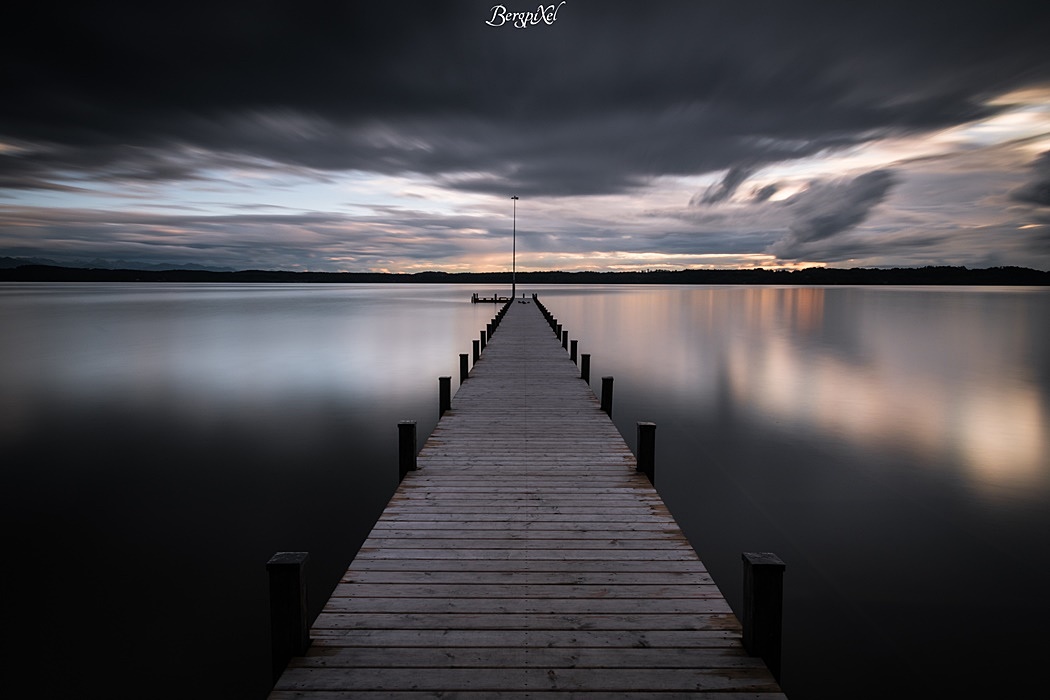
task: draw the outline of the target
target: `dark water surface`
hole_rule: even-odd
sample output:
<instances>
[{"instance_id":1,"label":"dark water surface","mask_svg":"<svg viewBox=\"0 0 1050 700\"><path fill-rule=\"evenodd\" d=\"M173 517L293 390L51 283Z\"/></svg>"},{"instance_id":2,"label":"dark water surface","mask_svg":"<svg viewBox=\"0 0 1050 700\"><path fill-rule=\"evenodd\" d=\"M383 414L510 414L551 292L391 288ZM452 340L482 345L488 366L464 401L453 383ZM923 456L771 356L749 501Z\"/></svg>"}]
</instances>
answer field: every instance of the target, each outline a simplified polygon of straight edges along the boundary
<instances>
[{"instance_id":1,"label":"dark water surface","mask_svg":"<svg viewBox=\"0 0 1050 700\"><path fill-rule=\"evenodd\" d=\"M396 485L396 421L417 419L421 441L437 421L437 376L458 376L458 358L493 314L493 307L467 303L476 285L122 285L0 284L0 447L4 456L5 634L18 650L9 660L44 698L103 688L109 697L263 698L269 686L265 560L277 550L310 550L312 604L317 612ZM657 422L657 486L734 608L739 610L741 550L776 551L786 562L784 685L791 698L890 697L912 689L931 695L967 691L1008 696L1044 682L1050 586L1050 291L1025 289L897 288L571 287L534 288L592 359L592 377L616 376L614 420L633 446L636 420Z\"/></svg>"}]
</instances>

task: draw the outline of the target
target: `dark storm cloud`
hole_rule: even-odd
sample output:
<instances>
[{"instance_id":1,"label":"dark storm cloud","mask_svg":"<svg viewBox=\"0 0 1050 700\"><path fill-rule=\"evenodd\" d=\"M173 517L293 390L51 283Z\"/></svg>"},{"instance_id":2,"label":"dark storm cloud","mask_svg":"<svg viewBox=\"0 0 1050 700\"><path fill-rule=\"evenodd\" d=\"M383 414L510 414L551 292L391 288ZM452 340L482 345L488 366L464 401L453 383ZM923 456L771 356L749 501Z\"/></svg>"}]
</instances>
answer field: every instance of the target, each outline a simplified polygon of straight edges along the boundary
<instances>
[{"instance_id":1,"label":"dark storm cloud","mask_svg":"<svg viewBox=\"0 0 1050 700\"><path fill-rule=\"evenodd\" d=\"M786 202L793 215L789 233L770 248L770 252L782 260L815 259L822 260L831 257L830 251L838 246L836 237L849 231L867 219L872 209L886 198L895 181L892 171L880 170L863 174L853 179L813 184L806 190Z\"/></svg>"},{"instance_id":2,"label":"dark storm cloud","mask_svg":"<svg viewBox=\"0 0 1050 700\"><path fill-rule=\"evenodd\" d=\"M701 195L694 196L690 202L691 206L711 204L723 201L732 197L743 182L753 174L754 168L742 165L736 165L729 169L721 181L711 186Z\"/></svg>"},{"instance_id":3,"label":"dark storm cloud","mask_svg":"<svg viewBox=\"0 0 1050 700\"><path fill-rule=\"evenodd\" d=\"M755 202L762 202L766 201L779 191L779 186L774 183L755 189L752 193L752 197Z\"/></svg>"},{"instance_id":4,"label":"dark storm cloud","mask_svg":"<svg viewBox=\"0 0 1050 700\"><path fill-rule=\"evenodd\" d=\"M555 25L522 29L486 27L491 2L340 2L80 3L58 11L48 5L21 3L4 18L10 34L0 45L5 94L0 116L0 139L33 145L28 150L2 151L0 179L27 187L60 186L70 176L181 180L246 159L322 171L356 170L388 174L421 173L463 190L541 195L597 194L628 191L656 177L728 170L732 174L885 136L959 124L989 112L985 99L1017 86L1050 79L1050 55L1044 47L1050 9L1044 2L881 2L862 6L844 2L624 2L569 0ZM728 178L710 196L728 198L739 185Z\"/></svg>"},{"instance_id":5,"label":"dark storm cloud","mask_svg":"<svg viewBox=\"0 0 1050 700\"><path fill-rule=\"evenodd\" d=\"M1013 191L1010 195L1017 201L1046 207L1050 207L1050 150L1041 154L1032 164L1033 175L1031 180L1023 186Z\"/></svg>"},{"instance_id":6,"label":"dark storm cloud","mask_svg":"<svg viewBox=\"0 0 1050 700\"><path fill-rule=\"evenodd\" d=\"M366 269L396 253L397 258L411 261L450 258L463 255L474 243L476 220L466 216L438 216L396 208L378 208L370 215L352 217L326 213L291 214L285 213L212 216L191 213L161 214L54 208L0 207L0 247L9 255L24 257L52 257L60 262L89 257L109 257L144 262L186 263L206 259L217 265L228 264L237 267L293 268L313 265L313 269L338 269L342 260L346 268ZM40 232L29 242L17 235L29 226Z\"/></svg>"}]
</instances>

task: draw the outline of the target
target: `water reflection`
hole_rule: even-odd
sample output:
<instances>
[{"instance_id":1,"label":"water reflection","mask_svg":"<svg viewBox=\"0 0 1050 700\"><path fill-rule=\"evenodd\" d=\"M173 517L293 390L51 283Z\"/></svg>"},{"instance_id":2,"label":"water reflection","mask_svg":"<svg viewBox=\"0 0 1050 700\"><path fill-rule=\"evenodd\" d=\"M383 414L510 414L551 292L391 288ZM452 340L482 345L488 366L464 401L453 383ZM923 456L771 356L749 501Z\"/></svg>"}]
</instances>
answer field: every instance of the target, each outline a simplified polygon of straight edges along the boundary
<instances>
[{"instance_id":1,"label":"water reflection","mask_svg":"<svg viewBox=\"0 0 1050 700\"><path fill-rule=\"evenodd\" d=\"M740 551L770 549L788 561L784 684L792 698L893 696L901 689L1009 695L1044 661L1050 573L1038 554L1050 548L1050 466L1047 462L1050 379L1050 294L1046 290L680 287L537 287L548 305L592 359L592 378L616 376L614 419L629 443L638 419L658 423L657 486L732 605L739 611ZM5 454L2 527L16 536L8 556L25 564L5 619L38 647L56 629L79 653L54 675L48 660L15 659L46 696L75 696L114 648L126 652L125 677L105 680L114 695L149 682L158 697L183 697L205 677L220 697L262 697L267 677L264 561L278 548L312 551L312 598L319 607L381 509L396 480L396 421L415 418L424 437L437 420L437 376L458 374L458 361L495 309L466 302L474 288L449 285L0 285L0 446ZM231 643L220 657L201 652L199 629L228 629ZM55 606L68 598L74 571L77 597L97 606ZM981 670L960 682L959 666Z\"/></svg>"},{"instance_id":2,"label":"water reflection","mask_svg":"<svg viewBox=\"0 0 1050 700\"><path fill-rule=\"evenodd\" d=\"M284 414L289 422L301 417L293 408L304 403L330 402L356 405L403 400L458 369L458 353L469 351L469 340L491 315L491 309L462 303L462 290L405 288L399 293L369 285L329 287L322 296L314 285L149 285L55 285L31 295L5 290L1 312L5 329L18 329L1 340L0 434L10 439L26 427L35 405L44 400L89 404L104 398L148 411L160 406L181 413L190 423L209 423L229 418L250 425L260 413Z\"/></svg>"},{"instance_id":3,"label":"water reflection","mask_svg":"<svg viewBox=\"0 0 1050 700\"><path fill-rule=\"evenodd\" d=\"M691 408L707 413L728 412L819 439L850 442L865 450L891 446L914 454L918 469L957 462L971 490L986 497L1046 498L1050 481L1047 465L1048 392L1034 359L1046 356L1047 338L1031 320L1048 304L1046 293L1018 290L1015 294L984 290L935 291L898 289L804 288L693 288L689 289L610 290L604 298L575 296L565 289L556 306L585 337L581 343L614 344L615 354L595 349L595 363L611 362L629 375L644 376L656 393L687 396Z\"/></svg>"}]
</instances>

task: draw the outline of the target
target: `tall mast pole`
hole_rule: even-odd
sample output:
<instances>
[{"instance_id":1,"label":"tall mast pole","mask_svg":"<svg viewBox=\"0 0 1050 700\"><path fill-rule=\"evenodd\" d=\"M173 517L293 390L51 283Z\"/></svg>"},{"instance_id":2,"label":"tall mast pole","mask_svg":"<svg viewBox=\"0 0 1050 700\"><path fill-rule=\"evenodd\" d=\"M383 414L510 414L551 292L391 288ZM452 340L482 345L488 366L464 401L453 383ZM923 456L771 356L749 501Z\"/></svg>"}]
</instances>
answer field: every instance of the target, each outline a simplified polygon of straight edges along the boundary
<instances>
[{"instance_id":1,"label":"tall mast pole","mask_svg":"<svg viewBox=\"0 0 1050 700\"><path fill-rule=\"evenodd\" d=\"M512 291L511 298L516 299L516 203L519 198L516 195L511 197L513 201L513 222L512 245Z\"/></svg>"}]
</instances>

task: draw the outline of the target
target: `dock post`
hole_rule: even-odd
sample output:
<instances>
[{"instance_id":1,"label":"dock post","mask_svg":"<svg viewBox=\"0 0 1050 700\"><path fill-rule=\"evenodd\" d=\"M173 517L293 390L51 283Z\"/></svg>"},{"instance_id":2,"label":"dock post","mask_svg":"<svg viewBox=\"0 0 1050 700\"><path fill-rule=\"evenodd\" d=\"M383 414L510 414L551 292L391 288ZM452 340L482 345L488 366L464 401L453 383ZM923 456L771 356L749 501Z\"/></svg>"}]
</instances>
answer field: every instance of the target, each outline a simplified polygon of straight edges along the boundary
<instances>
[{"instance_id":1,"label":"dock post","mask_svg":"<svg viewBox=\"0 0 1050 700\"><path fill-rule=\"evenodd\" d=\"M481 330L480 333L480 351L484 351L486 344L486 330Z\"/></svg>"},{"instance_id":2,"label":"dock post","mask_svg":"<svg viewBox=\"0 0 1050 700\"><path fill-rule=\"evenodd\" d=\"M309 557L308 552L276 552L265 565L269 576L269 594L272 660L272 679L275 684L293 656L302 656L310 645L306 574L305 567Z\"/></svg>"},{"instance_id":3,"label":"dock post","mask_svg":"<svg viewBox=\"0 0 1050 700\"><path fill-rule=\"evenodd\" d=\"M451 396L451 376L441 376L439 379L439 404L439 417L445 413L450 408Z\"/></svg>"},{"instance_id":4,"label":"dock post","mask_svg":"<svg viewBox=\"0 0 1050 700\"><path fill-rule=\"evenodd\" d=\"M570 358L573 363L577 365L578 349L578 340L574 339L570 341Z\"/></svg>"},{"instance_id":5,"label":"dock post","mask_svg":"<svg viewBox=\"0 0 1050 700\"><path fill-rule=\"evenodd\" d=\"M413 471L417 469L416 458L417 454L416 421L402 421L398 423L399 441L399 482L404 479L408 471Z\"/></svg>"},{"instance_id":6,"label":"dock post","mask_svg":"<svg viewBox=\"0 0 1050 700\"><path fill-rule=\"evenodd\" d=\"M611 376L602 377L601 404L601 410L604 411L611 419L612 410L613 388L613 382L614 378Z\"/></svg>"},{"instance_id":7,"label":"dock post","mask_svg":"<svg viewBox=\"0 0 1050 700\"><path fill-rule=\"evenodd\" d=\"M742 556L743 562L743 644L750 655L761 657L778 683L781 673L781 659L783 576L785 565L775 554L766 552L743 552Z\"/></svg>"},{"instance_id":8,"label":"dock post","mask_svg":"<svg viewBox=\"0 0 1050 700\"><path fill-rule=\"evenodd\" d=\"M555 334L558 339L560 340L562 336L562 324L558 323L556 323L554 329Z\"/></svg>"},{"instance_id":9,"label":"dock post","mask_svg":"<svg viewBox=\"0 0 1050 700\"><path fill-rule=\"evenodd\" d=\"M480 358L480 340L473 340L473 362L476 364Z\"/></svg>"},{"instance_id":10,"label":"dock post","mask_svg":"<svg viewBox=\"0 0 1050 700\"><path fill-rule=\"evenodd\" d=\"M588 352L581 355L581 377L589 386L590 380L590 360L591 356Z\"/></svg>"},{"instance_id":11,"label":"dock post","mask_svg":"<svg viewBox=\"0 0 1050 700\"><path fill-rule=\"evenodd\" d=\"M459 355L460 361L460 383L463 384L468 376L469 370L469 356L466 352Z\"/></svg>"},{"instance_id":12,"label":"dock post","mask_svg":"<svg viewBox=\"0 0 1050 700\"><path fill-rule=\"evenodd\" d=\"M651 422L641 422L637 423L637 470L643 472L648 478L650 482L655 485L655 436L656 424Z\"/></svg>"},{"instance_id":13,"label":"dock post","mask_svg":"<svg viewBox=\"0 0 1050 700\"><path fill-rule=\"evenodd\" d=\"M563 349L568 349L569 341L569 333L566 329L562 331L561 340Z\"/></svg>"}]
</instances>

